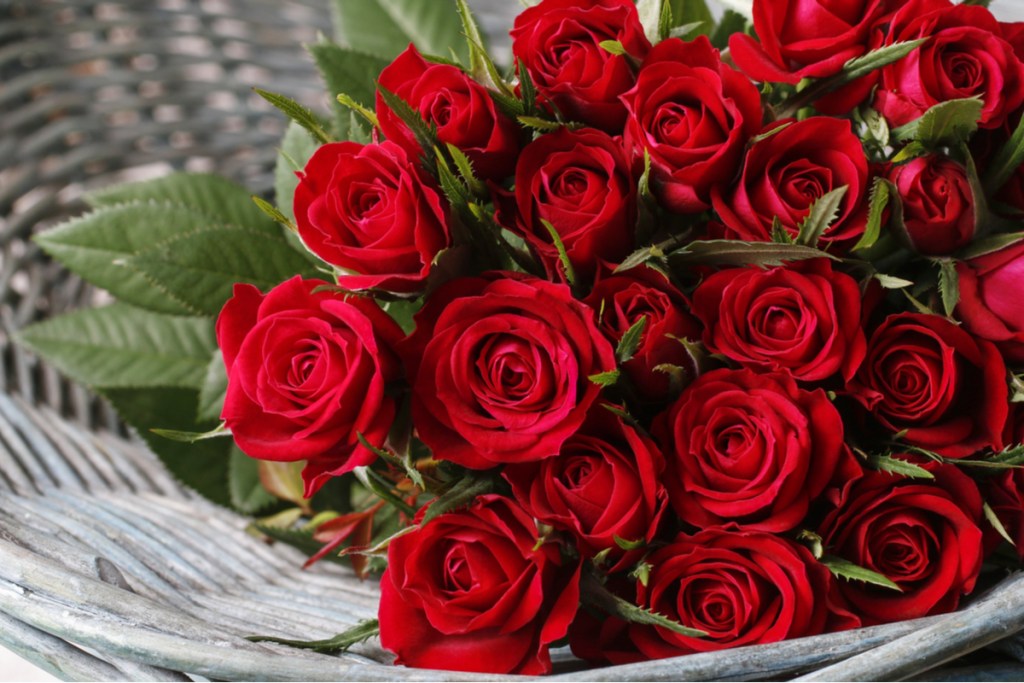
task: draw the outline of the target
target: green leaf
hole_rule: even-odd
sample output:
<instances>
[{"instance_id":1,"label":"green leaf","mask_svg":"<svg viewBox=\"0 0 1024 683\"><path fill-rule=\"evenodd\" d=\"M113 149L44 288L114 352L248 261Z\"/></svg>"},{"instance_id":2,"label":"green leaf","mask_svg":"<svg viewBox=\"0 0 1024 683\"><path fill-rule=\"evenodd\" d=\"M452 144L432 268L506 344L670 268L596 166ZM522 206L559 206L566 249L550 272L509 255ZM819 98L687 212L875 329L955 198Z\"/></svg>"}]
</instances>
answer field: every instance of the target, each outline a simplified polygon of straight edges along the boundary
<instances>
[{"instance_id":1,"label":"green leaf","mask_svg":"<svg viewBox=\"0 0 1024 683\"><path fill-rule=\"evenodd\" d=\"M251 202L251 193L247 189L220 176L209 174L175 173L157 179L111 186L92 192L85 197L88 203L95 207L110 207L120 204L132 204L157 203L161 206L168 205L189 209L216 221L254 228L260 228L271 234L279 229Z\"/></svg>"},{"instance_id":2,"label":"green leaf","mask_svg":"<svg viewBox=\"0 0 1024 683\"><path fill-rule=\"evenodd\" d=\"M966 143L977 129L984 103L978 98L967 98L946 101L933 106L919 118L892 131L892 135L899 141L916 140L931 148Z\"/></svg>"},{"instance_id":3,"label":"green leaf","mask_svg":"<svg viewBox=\"0 0 1024 683\"><path fill-rule=\"evenodd\" d=\"M824 553L823 544L823 540L820 535L807 529L802 529L797 535L796 540L806 545L811 552L815 559L821 559Z\"/></svg>"},{"instance_id":4,"label":"green leaf","mask_svg":"<svg viewBox=\"0 0 1024 683\"><path fill-rule=\"evenodd\" d=\"M517 117L517 121L523 125L541 132L552 132L564 127L562 123L539 117L522 115Z\"/></svg>"},{"instance_id":5,"label":"green leaf","mask_svg":"<svg viewBox=\"0 0 1024 683\"><path fill-rule=\"evenodd\" d=\"M884 289L901 289L915 285L913 281L881 273L875 273L873 276L880 284Z\"/></svg>"},{"instance_id":6,"label":"green leaf","mask_svg":"<svg viewBox=\"0 0 1024 683\"><path fill-rule=\"evenodd\" d=\"M569 258L565 247L560 235L552 224L545 220L541 219L541 223L548 233L557 251L560 263L566 280L570 286L574 286L576 282L576 277L574 268Z\"/></svg>"},{"instance_id":7,"label":"green leaf","mask_svg":"<svg viewBox=\"0 0 1024 683\"><path fill-rule=\"evenodd\" d=\"M297 124L291 121L282 139L280 149L276 161L274 175L275 200L277 206L282 213L294 221L293 199L295 191L299 181L297 173L302 171L309 159L318 147L317 143Z\"/></svg>"},{"instance_id":8,"label":"green leaf","mask_svg":"<svg viewBox=\"0 0 1024 683\"><path fill-rule=\"evenodd\" d=\"M402 121L408 128L426 155L439 146L435 127L427 123L420 114L409 105L404 99L378 84L378 90L384 102Z\"/></svg>"},{"instance_id":9,"label":"green leaf","mask_svg":"<svg viewBox=\"0 0 1024 683\"><path fill-rule=\"evenodd\" d=\"M448 153L455 164L457 170L463 181L473 194L480 197L486 197L488 193L487 185L476 176L470 159L457 147L447 142L446 147Z\"/></svg>"},{"instance_id":10,"label":"green leaf","mask_svg":"<svg viewBox=\"0 0 1024 683\"><path fill-rule=\"evenodd\" d=\"M524 111L527 115L536 111L536 90L528 71L521 60L517 60L516 67L516 72L518 76L521 96Z\"/></svg>"},{"instance_id":11,"label":"green leaf","mask_svg":"<svg viewBox=\"0 0 1024 683\"><path fill-rule=\"evenodd\" d=\"M975 241L967 248L957 254L960 259L969 260L987 254L992 253L1024 239L1024 232L1014 232L994 235Z\"/></svg>"},{"instance_id":12,"label":"green leaf","mask_svg":"<svg viewBox=\"0 0 1024 683\"><path fill-rule=\"evenodd\" d=\"M842 201L850 188L845 185L834 189L818 198L811 206L808 214L800 224L795 243L799 245L814 247L838 216Z\"/></svg>"},{"instance_id":13,"label":"green leaf","mask_svg":"<svg viewBox=\"0 0 1024 683\"><path fill-rule=\"evenodd\" d=\"M248 527L274 540L284 543L297 549L307 555L312 556L322 549L323 544L313 538L313 529L298 529L283 527L259 522L255 522ZM330 553L322 559L341 564L347 562L335 553Z\"/></svg>"},{"instance_id":14,"label":"green leaf","mask_svg":"<svg viewBox=\"0 0 1024 683\"><path fill-rule=\"evenodd\" d=\"M215 350L207 368L203 382L200 388L197 412L197 419L201 422L219 420L226 394L228 381L221 350Z\"/></svg>"},{"instance_id":15,"label":"green leaf","mask_svg":"<svg viewBox=\"0 0 1024 683\"><path fill-rule=\"evenodd\" d=\"M867 224L864 233L853 248L854 251L870 249L876 243L881 234L883 216L890 199L890 193L896 189L882 177L876 177L871 188L869 198L869 211Z\"/></svg>"},{"instance_id":16,"label":"green leaf","mask_svg":"<svg viewBox=\"0 0 1024 683\"><path fill-rule=\"evenodd\" d=\"M777 244L769 242L746 242L734 240L698 240L668 255L670 265L674 268L686 268L698 265L730 265L735 266L752 265L777 266L792 261L816 258L825 258L837 260L834 256L820 250L807 246L795 244Z\"/></svg>"},{"instance_id":17,"label":"green leaf","mask_svg":"<svg viewBox=\"0 0 1024 683\"><path fill-rule=\"evenodd\" d=\"M154 427L149 430L153 433L164 438L190 444L207 439L228 436L232 435L226 427L226 423L222 423L213 429L203 432L188 431L159 428Z\"/></svg>"},{"instance_id":18,"label":"green leaf","mask_svg":"<svg viewBox=\"0 0 1024 683\"><path fill-rule=\"evenodd\" d=\"M304 641L300 640L294 640L265 636L246 636L247 640L258 642L270 642L290 646L295 648L312 650L320 653L333 654L346 651L355 644L361 643L380 634L379 621L375 618L362 621L351 628L329 639Z\"/></svg>"},{"instance_id":19,"label":"green leaf","mask_svg":"<svg viewBox=\"0 0 1024 683\"><path fill-rule=\"evenodd\" d=\"M898 458L885 455L873 454L867 454L867 464L873 469L899 475L910 478L925 479L934 479L934 475L930 472L917 464Z\"/></svg>"},{"instance_id":20,"label":"green leaf","mask_svg":"<svg viewBox=\"0 0 1024 683\"><path fill-rule=\"evenodd\" d=\"M259 232L233 226L199 228L187 233L177 235L125 260L127 267L141 274L156 286L193 310L209 315L216 315L231 296L235 283L246 282L266 290L299 273L309 273L310 265L304 256L290 247L282 235L273 238Z\"/></svg>"},{"instance_id":21,"label":"green leaf","mask_svg":"<svg viewBox=\"0 0 1024 683\"><path fill-rule=\"evenodd\" d=\"M778 216L773 216L772 233L772 242L780 244L794 244L795 242L794 238L782 224Z\"/></svg>"},{"instance_id":22,"label":"green leaf","mask_svg":"<svg viewBox=\"0 0 1024 683\"><path fill-rule=\"evenodd\" d=\"M661 7L659 15L657 31L659 40L664 40L670 37L671 32L674 25L672 6L671 2L667 0L662 0Z\"/></svg>"},{"instance_id":23,"label":"green leaf","mask_svg":"<svg viewBox=\"0 0 1024 683\"><path fill-rule=\"evenodd\" d=\"M888 578L881 574L855 564L847 560L835 556L825 555L820 560L836 577L859 581L891 589L899 592L903 592L899 586Z\"/></svg>"},{"instance_id":24,"label":"green leaf","mask_svg":"<svg viewBox=\"0 0 1024 683\"><path fill-rule=\"evenodd\" d=\"M259 461L246 456L239 448L235 447L230 450L228 473L229 492L233 507L244 514L251 515L258 514L278 501L261 485L259 474Z\"/></svg>"},{"instance_id":25,"label":"green leaf","mask_svg":"<svg viewBox=\"0 0 1024 683\"><path fill-rule=\"evenodd\" d=\"M616 347L616 357L619 363L624 363L629 361L635 354L642 340L648 321L648 316L644 315L632 325L623 335Z\"/></svg>"},{"instance_id":26,"label":"green leaf","mask_svg":"<svg viewBox=\"0 0 1024 683\"><path fill-rule=\"evenodd\" d=\"M281 211L271 203L258 196L253 195L252 200L262 212L277 223L291 231L296 231L297 229L293 221L289 218Z\"/></svg>"},{"instance_id":27,"label":"green leaf","mask_svg":"<svg viewBox=\"0 0 1024 683\"><path fill-rule=\"evenodd\" d=\"M456 8L462 24L463 32L466 38L469 57L469 73L476 81L500 91L503 95L510 96L514 94L508 87L487 51L485 37L481 32L478 25L466 0L456 0Z\"/></svg>"},{"instance_id":28,"label":"green leaf","mask_svg":"<svg viewBox=\"0 0 1024 683\"><path fill-rule=\"evenodd\" d=\"M228 469L229 455L234 445L231 439L210 439L191 444L168 440L149 431L156 426L183 431L194 431L205 428L210 424L196 424L195 419L197 390L164 387L141 388L109 388L100 390L126 422L134 427L150 448L161 460L171 474L181 482L215 503L228 507L232 504L228 486ZM159 418L159 424L153 423Z\"/></svg>"},{"instance_id":29,"label":"green leaf","mask_svg":"<svg viewBox=\"0 0 1024 683\"><path fill-rule=\"evenodd\" d=\"M410 517L416 514L416 509L394 492L394 485L386 480L368 465L354 468L353 474L361 484L379 498Z\"/></svg>"},{"instance_id":30,"label":"green leaf","mask_svg":"<svg viewBox=\"0 0 1024 683\"><path fill-rule=\"evenodd\" d=\"M659 265L667 266L666 256L663 250L656 245L636 250L625 259L615 268L614 273L617 274L627 271L650 262L653 262Z\"/></svg>"},{"instance_id":31,"label":"green leaf","mask_svg":"<svg viewBox=\"0 0 1024 683\"><path fill-rule=\"evenodd\" d=\"M637 550L646 546L648 542L642 538L632 541L621 538L615 534L612 539L620 549L627 551Z\"/></svg>"},{"instance_id":32,"label":"green leaf","mask_svg":"<svg viewBox=\"0 0 1024 683\"><path fill-rule=\"evenodd\" d=\"M588 380L597 385L603 387L613 386L617 383L620 377L620 370L616 369L594 374L588 376Z\"/></svg>"},{"instance_id":33,"label":"green leaf","mask_svg":"<svg viewBox=\"0 0 1024 683\"><path fill-rule=\"evenodd\" d=\"M675 38L690 39L691 36L695 37L705 33L700 30L705 25L705 21L695 21L671 28L668 37Z\"/></svg>"},{"instance_id":34,"label":"green leaf","mask_svg":"<svg viewBox=\"0 0 1024 683\"><path fill-rule=\"evenodd\" d=\"M947 259L939 262L939 292L945 314L948 317L952 317L954 311L960 299L959 278L956 268L956 263L952 260Z\"/></svg>"},{"instance_id":35,"label":"green leaf","mask_svg":"<svg viewBox=\"0 0 1024 683\"><path fill-rule=\"evenodd\" d=\"M747 25L747 18L742 14L732 9L726 9L722 17L717 24L710 37L713 46L718 49L722 50L728 47L729 38L734 34L744 32Z\"/></svg>"},{"instance_id":36,"label":"green leaf","mask_svg":"<svg viewBox=\"0 0 1024 683\"><path fill-rule=\"evenodd\" d=\"M632 623L649 625L663 628L683 636L698 638L708 636L707 632L687 627L677 621L666 616L638 606L612 593L598 581L596 577L590 572L585 572L581 584L581 598L582 602L606 613Z\"/></svg>"},{"instance_id":37,"label":"green leaf","mask_svg":"<svg viewBox=\"0 0 1024 683\"><path fill-rule=\"evenodd\" d=\"M923 143L917 140L913 140L901 149L897 153L892 159L892 163L898 165L929 154L929 148Z\"/></svg>"},{"instance_id":38,"label":"green leaf","mask_svg":"<svg viewBox=\"0 0 1024 683\"><path fill-rule=\"evenodd\" d=\"M999 148L986 170L983 182L987 194L994 194L1006 184L1024 161L1024 117L1022 117L1008 142Z\"/></svg>"},{"instance_id":39,"label":"green leaf","mask_svg":"<svg viewBox=\"0 0 1024 683\"><path fill-rule=\"evenodd\" d=\"M628 54L620 41L613 40L600 41L599 46L607 52L613 55L620 56L627 56Z\"/></svg>"},{"instance_id":40,"label":"green leaf","mask_svg":"<svg viewBox=\"0 0 1024 683\"><path fill-rule=\"evenodd\" d=\"M215 343L212 320L163 315L140 310L121 303L104 307L76 311L32 325L20 333L19 340L27 347L45 357L71 378L94 387L185 387L197 390L203 383Z\"/></svg>"},{"instance_id":41,"label":"green leaf","mask_svg":"<svg viewBox=\"0 0 1024 683\"><path fill-rule=\"evenodd\" d=\"M325 81L335 113L334 133L338 139L369 142L369 127L360 115L340 103L336 98L338 94L344 94L353 101L367 107L372 107L375 100L377 79L380 73L390 62L397 50L386 59L343 47L329 42L321 42L307 47Z\"/></svg>"},{"instance_id":42,"label":"green leaf","mask_svg":"<svg viewBox=\"0 0 1024 683\"><path fill-rule=\"evenodd\" d=\"M859 57L853 58L844 64L840 85L851 82L902 59L926 42L929 38L922 38L913 40L896 42L873 50Z\"/></svg>"},{"instance_id":43,"label":"green leaf","mask_svg":"<svg viewBox=\"0 0 1024 683\"><path fill-rule=\"evenodd\" d=\"M470 505L477 497L492 492L495 487L495 482L490 478L481 476L480 473L470 473L458 481L447 491L430 504L421 520L420 527L424 526L441 515Z\"/></svg>"},{"instance_id":44,"label":"green leaf","mask_svg":"<svg viewBox=\"0 0 1024 683\"><path fill-rule=\"evenodd\" d=\"M1016 544L1007 531L995 512L987 502L983 502L983 512L985 517L1000 536L1016 548Z\"/></svg>"},{"instance_id":45,"label":"green leaf","mask_svg":"<svg viewBox=\"0 0 1024 683\"><path fill-rule=\"evenodd\" d=\"M462 63L466 62L468 51L462 38L463 25L450 0L333 0L335 39L342 46L390 60L412 43L423 53L441 55L448 54L450 49L456 49L456 55Z\"/></svg>"},{"instance_id":46,"label":"green leaf","mask_svg":"<svg viewBox=\"0 0 1024 683\"><path fill-rule=\"evenodd\" d=\"M258 87L253 87L255 92L293 121L309 132L317 141L323 144L331 142L332 138L324 128L322 122L308 109L289 97L268 91Z\"/></svg>"}]
</instances>

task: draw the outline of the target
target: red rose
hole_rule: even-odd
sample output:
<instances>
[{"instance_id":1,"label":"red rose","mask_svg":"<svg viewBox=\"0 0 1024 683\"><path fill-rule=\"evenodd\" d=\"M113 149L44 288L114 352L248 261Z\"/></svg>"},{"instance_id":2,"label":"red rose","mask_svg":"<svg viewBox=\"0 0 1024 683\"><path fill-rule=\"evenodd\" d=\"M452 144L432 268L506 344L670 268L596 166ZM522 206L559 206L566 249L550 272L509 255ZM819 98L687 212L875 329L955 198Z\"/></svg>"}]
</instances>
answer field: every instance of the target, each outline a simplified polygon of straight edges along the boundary
<instances>
[{"instance_id":1,"label":"red rose","mask_svg":"<svg viewBox=\"0 0 1024 683\"><path fill-rule=\"evenodd\" d=\"M959 277L960 299L955 313L973 335L995 343L1010 364L1024 364L1024 306L1020 294L1024 289L1024 241L1019 241L1000 249L956 264Z\"/></svg>"},{"instance_id":2,"label":"red rose","mask_svg":"<svg viewBox=\"0 0 1024 683\"><path fill-rule=\"evenodd\" d=\"M466 154L478 176L485 179L500 180L511 174L519 147L519 129L515 121L500 113L487 90L457 67L451 65L430 63L424 60L414 46L410 46L380 73L379 84L403 99L429 124L436 126L438 141L456 146ZM387 138L399 144L411 159L418 159L425 152L404 123L387 105L379 91L376 97L376 110L381 130Z\"/></svg>"},{"instance_id":3,"label":"red rose","mask_svg":"<svg viewBox=\"0 0 1024 683\"><path fill-rule=\"evenodd\" d=\"M570 130L566 128L541 136L523 149L516 166L514 200L510 196L500 199L499 221L511 230L523 236L543 263L552 279L560 274L559 255L548 230L541 221L547 221L557 231L578 277L588 280L601 262L617 263L631 252L634 242L637 184L628 159L618 139L594 129Z\"/></svg>"},{"instance_id":4,"label":"red rose","mask_svg":"<svg viewBox=\"0 0 1024 683\"><path fill-rule=\"evenodd\" d=\"M872 472L845 491L839 506L827 516L819 532L829 553L884 575L900 587L901 592L858 581L839 581L839 588L866 625L914 618L956 609L960 596L972 591L982 562L982 533L979 527L982 513L982 502L975 482L951 465L937 466L932 463L924 466L936 476L934 481L898 478L888 473Z\"/></svg>"},{"instance_id":5,"label":"red rose","mask_svg":"<svg viewBox=\"0 0 1024 683\"><path fill-rule=\"evenodd\" d=\"M904 164L891 166L887 174L888 178L898 189L903 209L903 220L913 248L920 253L928 255L946 255L966 246L971 242L975 232L974 196L964 167L950 159L936 154L914 159Z\"/></svg>"},{"instance_id":6,"label":"red rose","mask_svg":"<svg viewBox=\"0 0 1024 683\"><path fill-rule=\"evenodd\" d=\"M1020 559L1024 560L1024 469L1017 468L1008 470L985 481L985 500L991 507L1014 543L1014 549ZM986 549L993 550L1002 542L1002 538L991 524L986 524L985 531Z\"/></svg>"},{"instance_id":7,"label":"red rose","mask_svg":"<svg viewBox=\"0 0 1024 683\"><path fill-rule=\"evenodd\" d=\"M415 667L488 673L536 675L551 672L548 645L564 636L577 610L579 598L579 568L564 565L555 543L538 543L538 531L532 519L512 501L496 495L479 496L469 508L439 516L424 527L393 539L388 548L388 566L381 579L379 617L381 644L398 655L397 663Z\"/></svg>"},{"instance_id":8,"label":"red rose","mask_svg":"<svg viewBox=\"0 0 1024 683\"><path fill-rule=\"evenodd\" d=\"M697 652L705 652L740 646L774 642L859 626L859 621L846 610L836 592L835 583L828 569L817 561L806 548L790 540L767 533L733 527L706 529L691 536L683 534L644 559L651 567L647 583L636 583L636 604L678 621L685 626L705 631L705 638L684 636L663 628L636 624L623 625L628 638L645 658L662 658ZM613 634L606 628L605 638Z\"/></svg>"},{"instance_id":9,"label":"red rose","mask_svg":"<svg viewBox=\"0 0 1024 683\"><path fill-rule=\"evenodd\" d=\"M797 236L799 226L816 200L830 191L848 186L837 217L822 239L822 243L855 241L863 231L867 220L868 163L860 139L852 131L850 121L826 117L812 117L802 121L773 124L785 128L753 144L748 151L740 180L732 185L716 185L712 191L713 206L724 224L724 237L750 241L770 241L775 216L792 236Z\"/></svg>"},{"instance_id":10,"label":"red rose","mask_svg":"<svg viewBox=\"0 0 1024 683\"><path fill-rule=\"evenodd\" d=\"M984 105L979 125L983 128L994 128L1003 124L1008 116L1024 102L1024 66L1015 54L1012 46L1003 39L1000 24L985 7L954 4L947 0L910 0L893 15L886 44L928 37L928 41L908 56L882 69L875 105L892 126L900 126L918 118L936 104L955 99L979 97Z\"/></svg>"},{"instance_id":11,"label":"red rose","mask_svg":"<svg viewBox=\"0 0 1024 683\"><path fill-rule=\"evenodd\" d=\"M820 496L834 479L844 480L857 476L859 469L845 446L843 424L839 414L823 390L806 391L798 387L792 378L782 373L755 374L747 369L710 371L691 384L669 410L656 417L651 431L666 457L668 472L665 483L673 507L685 523L701 528L734 521L750 529L780 532L792 529L802 522L812 501Z\"/></svg>"},{"instance_id":12,"label":"red rose","mask_svg":"<svg viewBox=\"0 0 1024 683\"><path fill-rule=\"evenodd\" d=\"M1003 445L1001 434L1008 415L1006 368L996 348L989 342L975 338L949 320L937 315L904 313L889 316L875 331L868 343L867 356L858 373L848 386L848 390L888 431L901 433L902 441L954 458L964 457L984 448L1002 449Z\"/></svg>"},{"instance_id":13,"label":"red rose","mask_svg":"<svg viewBox=\"0 0 1024 683\"><path fill-rule=\"evenodd\" d=\"M618 41L632 58L644 59L650 47L632 0L544 0L518 14L511 32L513 54L525 67L538 91L558 108L567 120L582 122L614 134L621 132L626 116L626 110L619 97L633 86L636 77L626 56L612 54L599 45L605 41Z\"/></svg>"},{"instance_id":14,"label":"red rose","mask_svg":"<svg viewBox=\"0 0 1024 683\"><path fill-rule=\"evenodd\" d=\"M437 255L451 245L446 206L434 183L398 145L387 141L378 145L363 145L353 142L332 143L321 146L307 163L295 192L294 208L299 234L307 247L326 262L345 272L337 277L339 285L352 290L376 288L394 292L413 293L423 289L425 280Z\"/></svg>"},{"instance_id":15,"label":"red rose","mask_svg":"<svg viewBox=\"0 0 1024 683\"><path fill-rule=\"evenodd\" d=\"M388 384L399 379L401 371L394 348L403 335L397 324L369 299L344 296L332 291L313 291L328 284L319 280L304 280L297 275L264 295L251 285L238 283L216 322L217 337L227 370L228 386L222 416L238 447L250 457L278 461L308 460L303 473L307 497L321 487L326 480L372 462L376 456L358 441L359 433L375 446L383 443L395 417L395 400L384 393Z\"/></svg>"},{"instance_id":16,"label":"red rose","mask_svg":"<svg viewBox=\"0 0 1024 683\"><path fill-rule=\"evenodd\" d=\"M805 78L824 78L839 73L846 62L865 53L868 48L870 29L886 10L888 0L756 0L753 4L754 27L760 42L742 33L732 34L729 43L732 57L739 68L756 81L796 84Z\"/></svg>"},{"instance_id":17,"label":"red rose","mask_svg":"<svg viewBox=\"0 0 1024 683\"><path fill-rule=\"evenodd\" d=\"M622 97L630 113L626 128L627 148L649 151L654 177L653 189L663 207L679 213L700 212L710 207L710 191L713 186L731 179L737 170L746 142L761 130L762 116L760 96L755 86L739 72L722 64L719 54L704 36L691 43L676 39L665 40L652 49L640 70L635 87Z\"/></svg>"},{"instance_id":18,"label":"red rose","mask_svg":"<svg viewBox=\"0 0 1024 683\"><path fill-rule=\"evenodd\" d=\"M833 270L829 260L814 259L767 270L755 267L727 269L714 274L703 281L694 293L694 313L705 324L704 343L711 352L720 353L744 366L759 370L782 370L803 381L821 381L837 373L849 381L864 357L867 344L861 327L861 295L857 282L849 276Z\"/></svg>"},{"instance_id":19,"label":"red rose","mask_svg":"<svg viewBox=\"0 0 1024 683\"><path fill-rule=\"evenodd\" d=\"M573 298L568 287L513 273L494 273L489 277L455 279L439 288L416 317L416 330L403 348L413 386L412 416L420 437L438 458L476 469L487 469L501 463L528 462L556 455L581 425L601 388L587 377L615 369L613 346L597 330L593 311Z\"/></svg>"},{"instance_id":20,"label":"red rose","mask_svg":"<svg viewBox=\"0 0 1024 683\"><path fill-rule=\"evenodd\" d=\"M502 474L511 483L515 499L537 520L572 535L582 556L588 558L607 550L612 568L626 568L637 560L643 551L624 552L615 540L652 542L668 500L661 481L665 463L661 452L650 438L598 404L593 410L583 428L566 442L557 456L534 463L506 466Z\"/></svg>"},{"instance_id":21,"label":"red rose","mask_svg":"<svg viewBox=\"0 0 1024 683\"><path fill-rule=\"evenodd\" d=\"M680 340L685 339L698 340L701 332L699 323L688 313L690 306L684 295L660 273L648 267L640 267L599 280L585 301L594 310L599 312L600 327L607 337L617 344L629 329L643 318L647 320L633 357L621 366L639 397L644 403L662 403L672 398L672 381L666 365L679 367L684 374L684 382L696 375L696 368L690 354Z\"/></svg>"}]
</instances>

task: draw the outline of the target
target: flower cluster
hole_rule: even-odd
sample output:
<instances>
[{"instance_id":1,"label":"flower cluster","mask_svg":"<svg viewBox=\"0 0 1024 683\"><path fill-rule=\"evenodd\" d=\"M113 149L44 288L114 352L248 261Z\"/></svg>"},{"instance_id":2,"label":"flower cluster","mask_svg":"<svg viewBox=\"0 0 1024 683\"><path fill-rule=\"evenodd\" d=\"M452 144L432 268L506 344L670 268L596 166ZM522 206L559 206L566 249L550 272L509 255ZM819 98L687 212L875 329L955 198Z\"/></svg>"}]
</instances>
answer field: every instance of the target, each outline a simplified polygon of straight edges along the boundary
<instances>
[{"instance_id":1,"label":"flower cluster","mask_svg":"<svg viewBox=\"0 0 1024 683\"><path fill-rule=\"evenodd\" d=\"M950 611L976 587L983 560L999 550L1002 536L1024 551L1024 414L1014 402L1024 397L1024 239L1017 231L1024 212L1024 26L1001 23L984 7L941 0L755 0L752 24L729 37L675 24L665 8L647 30L632 0L544 0L520 13L512 30L515 77L508 83L475 42L471 69L408 48L380 73L374 111L356 106L373 126L372 140L323 143L301 170L293 204L296 234L334 279L293 278L265 293L240 284L218 318L217 335L229 376L223 419L241 450L257 459L302 462L306 496L354 469L400 507L403 528L388 541L379 618L381 642L407 666L528 674L550 671L549 646L567 637L577 655L591 661L628 662L772 641Z\"/></svg>"}]
</instances>

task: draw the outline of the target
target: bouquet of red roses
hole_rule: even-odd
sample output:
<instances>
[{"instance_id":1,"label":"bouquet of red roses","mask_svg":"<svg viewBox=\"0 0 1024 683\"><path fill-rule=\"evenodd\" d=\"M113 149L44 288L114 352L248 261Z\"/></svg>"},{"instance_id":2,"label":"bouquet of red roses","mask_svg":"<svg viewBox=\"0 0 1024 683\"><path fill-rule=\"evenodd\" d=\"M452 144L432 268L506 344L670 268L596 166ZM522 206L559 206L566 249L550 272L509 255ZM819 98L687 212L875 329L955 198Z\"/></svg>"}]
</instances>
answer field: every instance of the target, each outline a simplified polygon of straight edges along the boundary
<instances>
[{"instance_id":1,"label":"bouquet of red roses","mask_svg":"<svg viewBox=\"0 0 1024 683\"><path fill-rule=\"evenodd\" d=\"M218 443L234 505L262 516L255 528L326 557L349 556L360 575L383 567L379 620L310 647L333 650L374 634L407 666L536 675L551 670L549 647L566 640L583 660L620 663L774 641L950 611L976 588L984 566L1015 566L1024 554L1024 380L1024 169L1024 24L1001 23L980 3L939 0L754 1L752 23L734 11L715 19L701 1L543 0L520 13L511 32L514 67L497 68L464 1L420 9L468 39L449 59L412 44L392 61L328 42L310 47L339 106L329 123L284 96L258 91L295 121L283 145L276 206L258 198L262 213L217 180L185 176L99 193L96 212L41 237L42 246L125 302L36 326L24 340L109 396L133 424L165 427L149 440L190 484L210 443ZM116 336L120 363L59 345L60 335Z\"/></svg>"}]
</instances>

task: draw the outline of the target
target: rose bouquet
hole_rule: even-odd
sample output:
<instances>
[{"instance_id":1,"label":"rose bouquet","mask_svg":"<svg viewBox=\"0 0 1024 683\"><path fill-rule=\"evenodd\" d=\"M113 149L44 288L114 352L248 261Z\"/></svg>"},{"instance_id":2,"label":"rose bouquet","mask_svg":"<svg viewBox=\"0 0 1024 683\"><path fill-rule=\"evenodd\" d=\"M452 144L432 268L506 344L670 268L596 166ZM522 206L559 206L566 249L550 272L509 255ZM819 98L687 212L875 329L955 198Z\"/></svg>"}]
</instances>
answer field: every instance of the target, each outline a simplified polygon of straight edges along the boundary
<instances>
[{"instance_id":1,"label":"rose bouquet","mask_svg":"<svg viewBox=\"0 0 1024 683\"><path fill-rule=\"evenodd\" d=\"M1024 558L1024 381L1024 231L1024 25L1001 23L981 4L932 0L754 1L752 21L730 10L716 20L701 1L543 0L524 9L512 26L512 66L496 66L465 2L415 4L419 43L388 54L366 16L339 2L339 41L309 46L337 105L329 122L272 91L256 91L294 120L280 151L275 204L212 177L182 175L93 194L94 212L39 236L44 249L121 301L33 326L22 340L110 399L182 480L216 500L256 516L253 531L308 549L312 560L348 561L362 577L382 569L379 617L333 639L292 644L335 651L374 635L407 666L531 675L551 671L550 646L566 641L582 660L619 663L768 642L951 611L984 580Z\"/></svg>"}]
</instances>

